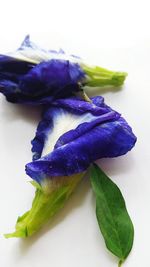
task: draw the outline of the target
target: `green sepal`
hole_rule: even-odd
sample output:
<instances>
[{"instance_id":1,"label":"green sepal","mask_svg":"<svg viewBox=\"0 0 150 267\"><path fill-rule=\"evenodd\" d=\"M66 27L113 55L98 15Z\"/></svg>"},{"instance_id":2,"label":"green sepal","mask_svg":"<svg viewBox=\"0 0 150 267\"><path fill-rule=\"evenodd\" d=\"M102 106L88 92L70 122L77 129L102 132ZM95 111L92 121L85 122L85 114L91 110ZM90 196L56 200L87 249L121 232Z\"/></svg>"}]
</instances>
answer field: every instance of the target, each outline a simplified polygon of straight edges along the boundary
<instances>
[{"instance_id":1,"label":"green sepal","mask_svg":"<svg viewBox=\"0 0 150 267\"><path fill-rule=\"evenodd\" d=\"M121 72L111 71L104 68L98 67L99 66L91 67L87 65L83 64L82 63L82 67L85 72L87 76L86 82L85 82L87 86L92 87L99 87L110 86L117 87L122 86L126 78L127 74L126 72Z\"/></svg>"},{"instance_id":2,"label":"green sepal","mask_svg":"<svg viewBox=\"0 0 150 267\"><path fill-rule=\"evenodd\" d=\"M35 196L33 200L31 209L21 216L18 219L16 223L16 228L15 232L9 234L5 234L6 239L7 238L16 237L24 238L32 235L35 233L46 223L63 207L70 196L75 189L78 184L81 180L84 175L84 173L80 173L72 176L60 177L54 177L51 181L50 179L46 179L43 187L39 185L35 182L31 182L36 188Z\"/></svg>"}]
</instances>

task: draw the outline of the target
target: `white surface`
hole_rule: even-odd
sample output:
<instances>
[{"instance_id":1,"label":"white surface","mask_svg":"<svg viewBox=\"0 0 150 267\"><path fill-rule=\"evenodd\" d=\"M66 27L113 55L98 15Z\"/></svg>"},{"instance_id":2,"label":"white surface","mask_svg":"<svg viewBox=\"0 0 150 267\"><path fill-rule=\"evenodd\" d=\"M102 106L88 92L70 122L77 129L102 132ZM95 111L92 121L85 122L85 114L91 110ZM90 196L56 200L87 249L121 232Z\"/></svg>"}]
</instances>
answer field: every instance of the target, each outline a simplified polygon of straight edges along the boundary
<instances>
[{"instance_id":1,"label":"white surface","mask_svg":"<svg viewBox=\"0 0 150 267\"><path fill-rule=\"evenodd\" d=\"M135 226L135 240L132 252L123 267L150 267L149 258L150 216L149 208L150 198L150 184L149 171L150 151L149 147L150 131L149 117L150 113L150 33L149 29L150 21L148 1L128 0L124 1L116 0L71 1L67 0L55 1L10 1L6 0L1 2L0 29L0 52L10 51L18 46L26 34L30 33L33 41L50 48L62 47L70 52L84 57L90 62L96 63L104 67L126 71L130 74L122 91L105 93L106 102L122 113L132 126L138 139L135 149L126 156L117 159L100 161L100 165L120 187L126 200L127 206ZM24 165L31 160L30 141L34 135L35 128L38 121L40 112L36 109L19 107L6 102L4 98L0 95L0 161L1 165L0 208L1 215L0 224L0 266L5 267L40 267L57 266L66 267L113 267L117 266L116 258L106 251L103 240L100 234L95 217L95 204L88 179L84 181L63 210L55 218L49 226L45 228L36 236L24 241L16 239L5 240L2 234L13 230L17 216L26 211L30 206L34 191L24 172Z\"/></svg>"}]
</instances>

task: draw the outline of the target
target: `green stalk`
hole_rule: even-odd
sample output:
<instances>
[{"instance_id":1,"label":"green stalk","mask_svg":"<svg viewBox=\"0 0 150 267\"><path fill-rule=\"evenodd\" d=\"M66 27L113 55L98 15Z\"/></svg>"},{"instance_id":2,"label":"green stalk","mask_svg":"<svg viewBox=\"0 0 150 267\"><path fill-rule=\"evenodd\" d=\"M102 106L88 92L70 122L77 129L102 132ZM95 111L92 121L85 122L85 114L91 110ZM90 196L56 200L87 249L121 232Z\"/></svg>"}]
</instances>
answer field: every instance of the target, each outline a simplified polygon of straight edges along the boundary
<instances>
[{"instance_id":1,"label":"green stalk","mask_svg":"<svg viewBox=\"0 0 150 267\"><path fill-rule=\"evenodd\" d=\"M35 196L33 200L31 209L20 217L19 216L16 225L16 230L14 233L6 234L5 235L6 238L17 237L24 238L32 235L35 233L57 213L65 204L68 199L79 183L84 175L84 173L80 173L72 176L64 177L55 177L51 180L46 179L44 184L42 188L38 183L38 186L35 182L34 185L36 185L36 189Z\"/></svg>"},{"instance_id":2,"label":"green stalk","mask_svg":"<svg viewBox=\"0 0 150 267\"><path fill-rule=\"evenodd\" d=\"M121 267L123 262L123 260L120 260L118 264L118 267Z\"/></svg>"},{"instance_id":3,"label":"green stalk","mask_svg":"<svg viewBox=\"0 0 150 267\"><path fill-rule=\"evenodd\" d=\"M122 86L124 82L127 75L127 73L123 72L121 72L111 71L97 66L91 67L87 65L83 64L81 65L83 69L87 75L86 84L88 86L95 87L112 86L117 87Z\"/></svg>"}]
</instances>

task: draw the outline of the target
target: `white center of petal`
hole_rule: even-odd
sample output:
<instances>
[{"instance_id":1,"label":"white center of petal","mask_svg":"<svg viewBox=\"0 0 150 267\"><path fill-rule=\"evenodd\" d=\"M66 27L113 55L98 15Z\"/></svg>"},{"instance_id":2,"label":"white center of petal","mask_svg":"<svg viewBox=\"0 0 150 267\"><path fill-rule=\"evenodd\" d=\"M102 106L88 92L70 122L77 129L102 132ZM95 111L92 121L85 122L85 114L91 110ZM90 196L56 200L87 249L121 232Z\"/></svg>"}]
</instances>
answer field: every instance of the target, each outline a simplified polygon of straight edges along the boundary
<instances>
[{"instance_id":1,"label":"white center of petal","mask_svg":"<svg viewBox=\"0 0 150 267\"><path fill-rule=\"evenodd\" d=\"M8 55L17 59L20 60L26 61L34 64L38 64L43 61L47 61L53 59L65 60L69 60L70 62L79 63L82 61L77 57L71 56L67 54L59 52L53 52L40 49L33 49L29 47L26 48L21 50L18 50L12 53L9 53Z\"/></svg>"},{"instance_id":2,"label":"white center of petal","mask_svg":"<svg viewBox=\"0 0 150 267\"><path fill-rule=\"evenodd\" d=\"M64 109L59 109L59 113L57 108L57 112L55 116L54 114L54 122L53 120L54 125L53 129L50 131L48 139L45 143L44 150L43 148L42 156L44 156L48 154L53 151L55 145L60 136L69 131L73 129L77 128L77 126L84 122L89 122L95 119L95 118L91 113L87 113L79 116L77 115L72 114L63 110Z\"/></svg>"}]
</instances>

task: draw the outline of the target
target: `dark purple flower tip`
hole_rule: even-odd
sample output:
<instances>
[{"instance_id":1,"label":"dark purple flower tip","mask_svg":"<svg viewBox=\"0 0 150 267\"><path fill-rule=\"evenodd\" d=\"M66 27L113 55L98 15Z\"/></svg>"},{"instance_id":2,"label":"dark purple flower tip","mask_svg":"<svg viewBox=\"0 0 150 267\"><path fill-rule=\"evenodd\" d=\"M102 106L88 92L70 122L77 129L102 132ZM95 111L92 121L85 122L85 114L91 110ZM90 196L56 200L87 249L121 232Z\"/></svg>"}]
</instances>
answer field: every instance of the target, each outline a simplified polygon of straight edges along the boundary
<instances>
[{"instance_id":1,"label":"dark purple flower tip","mask_svg":"<svg viewBox=\"0 0 150 267\"><path fill-rule=\"evenodd\" d=\"M53 96L54 98L58 95L62 97L65 93L65 89L69 87L70 93L71 95L73 86L83 79L84 75L83 71L80 68L78 64L72 63L68 61L55 59L45 62L43 62L37 65L33 68L25 75L24 75L20 81L20 85L19 86L21 91L24 95L33 96Z\"/></svg>"},{"instance_id":2,"label":"dark purple flower tip","mask_svg":"<svg viewBox=\"0 0 150 267\"><path fill-rule=\"evenodd\" d=\"M92 98L93 103L91 104L81 100L74 99L74 98L58 100L53 103L53 106L46 110L43 116L43 119L38 126L36 135L32 143L32 150L34 153L34 159L39 159L26 165L26 171L29 176L42 184L43 179L47 177L60 176L68 176L85 171L91 163L98 159L106 157L116 157L124 154L131 150L137 140L131 128L119 113L115 112L111 108L104 104L102 96Z\"/></svg>"},{"instance_id":3,"label":"dark purple flower tip","mask_svg":"<svg viewBox=\"0 0 150 267\"><path fill-rule=\"evenodd\" d=\"M54 59L48 61L42 62L37 65L24 61L23 61L6 56L0 56L0 92L4 94L9 102L13 102L31 104L38 104L49 103L54 99L59 97L63 97L70 96L77 90L79 90L78 82L81 82L84 78L84 73L80 67L77 63L73 63L66 60Z\"/></svg>"},{"instance_id":4,"label":"dark purple flower tip","mask_svg":"<svg viewBox=\"0 0 150 267\"><path fill-rule=\"evenodd\" d=\"M5 95L7 100L14 103L23 103L32 105L43 104L51 103L54 99L66 97L70 96L79 89L78 83L83 81L85 77L85 74L78 63L75 63L74 57L66 55L62 49L59 51L46 50L39 47L35 44L31 42L29 36L26 37L21 46L17 51L6 56L4 55L0 55L0 92Z\"/></svg>"}]
</instances>

